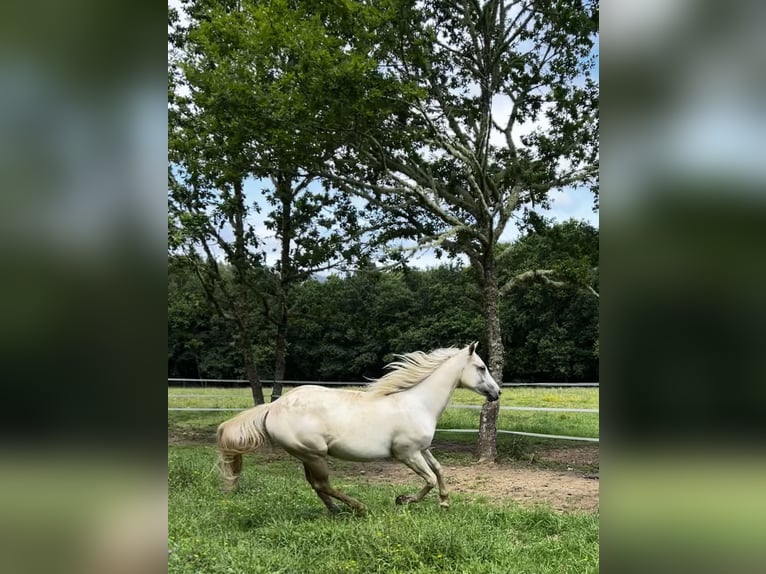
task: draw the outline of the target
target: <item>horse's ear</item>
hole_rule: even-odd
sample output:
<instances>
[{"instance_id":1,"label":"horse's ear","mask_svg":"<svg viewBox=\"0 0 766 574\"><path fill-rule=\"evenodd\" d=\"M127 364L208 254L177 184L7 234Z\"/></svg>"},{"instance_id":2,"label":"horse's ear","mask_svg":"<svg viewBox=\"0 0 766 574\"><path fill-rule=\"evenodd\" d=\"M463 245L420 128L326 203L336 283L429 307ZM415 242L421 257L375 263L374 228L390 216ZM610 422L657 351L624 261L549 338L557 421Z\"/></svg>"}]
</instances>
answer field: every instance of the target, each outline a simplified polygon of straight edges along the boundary
<instances>
[{"instance_id":1,"label":"horse's ear","mask_svg":"<svg viewBox=\"0 0 766 574\"><path fill-rule=\"evenodd\" d=\"M476 342L472 342L469 346L468 351L469 356L473 355L474 352L478 344L477 340Z\"/></svg>"}]
</instances>

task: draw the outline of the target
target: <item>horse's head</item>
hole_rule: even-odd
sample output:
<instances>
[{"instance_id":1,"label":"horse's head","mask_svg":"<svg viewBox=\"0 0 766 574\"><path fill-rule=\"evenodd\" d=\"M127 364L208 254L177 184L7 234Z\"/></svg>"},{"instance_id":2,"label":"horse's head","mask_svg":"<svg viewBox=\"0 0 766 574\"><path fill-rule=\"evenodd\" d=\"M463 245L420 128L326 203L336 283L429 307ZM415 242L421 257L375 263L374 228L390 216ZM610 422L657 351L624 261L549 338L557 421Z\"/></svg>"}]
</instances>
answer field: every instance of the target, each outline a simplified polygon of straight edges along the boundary
<instances>
[{"instance_id":1,"label":"horse's head","mask_svg":"<svg viewBox=\"0 0 766 574\"><path fill-rule=\"evenodd\" d=\"M501 390L499 386L495 381L484 363L475 351L477 343L473 342L464 350L468 356L459 381L459 386L473 391L484 396L490 401L494 401L498 400Z\"/></svg>"}]
</instances>

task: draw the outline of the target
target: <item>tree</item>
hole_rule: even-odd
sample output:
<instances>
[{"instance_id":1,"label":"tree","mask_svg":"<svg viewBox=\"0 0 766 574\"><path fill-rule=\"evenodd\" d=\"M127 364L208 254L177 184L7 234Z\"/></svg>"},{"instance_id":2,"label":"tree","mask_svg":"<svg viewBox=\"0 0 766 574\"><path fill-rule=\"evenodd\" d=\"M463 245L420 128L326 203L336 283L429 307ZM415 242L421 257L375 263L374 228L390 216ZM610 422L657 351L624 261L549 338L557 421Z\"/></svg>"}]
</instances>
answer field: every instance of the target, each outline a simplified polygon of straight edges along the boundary
<instances>
[{"instance_id":1,"label":"tree","mask_svg":"<svg viewBox=\"0 0 766 574\"><path fill-rule=\"evenodd\" d=\"M209 301L223 318L235 325L238 342L255 404L265 403L260 379L255 361L251 318L253 269L260 264L257 236L247 221L249 210L244 196L243 185L253 166L252 151L246 146L248 126L230 119L242 111L226 99L216 99L217 92L205 80L210 78L210 66L206 66L204 50L189 50L188 41L194 30L180 26L177 12L171 9L169 13L170 36L169 77L168 205L169 247L171 254L185 254L205 291ZM221 253L233 268L233 281L227 282L218 260ZM208 70L194 68L189 61L203 64ZM191 4L191 17L198 14L196 7ZM228 231L234 236L231 241L225 236Z\"/></svg>"},{"instance_id":2,"label":"tree","mask_svg":"<svg viewBox=\"0 0 766 574\"><path fill-rule=\"evenodd\" d=\"M378 82L375 64L368 58L371 45L364 34L358 34L357 21L372 24L378 13L363 3L324 3L320 2L187 0L183 3L190 23L174 28L173 38L178 55L172 60L171 78L177 86L171 93L171 159L176 169L171 175L174 227L185 238L191 259L200 246L213 272L199 277L221 283L209 242L213 242L235 269L237 280L231 305L240 324L239 335L243 343L252 325L243 322L253 304L252 295L276 330L274 378L284 380L291 288L318 271L333 268L357 255L363 220L346 194L312 185L314 174L307 168L328 159L342 143L342 135L364 120L348 113L368 84ZM267 184L262 191L271 207L264 221L281 243L274 275L262 272L265 258L248 219L260 206L246 203L243 188L246 179L255 178ZM233 231L233 242L221 229L225 224ZM276 383L272 397L279 398L282 386ZM257 379L254 364L248 378Z\"/></svg>"},{"instance_id":3,"label":"tree","mask_svg":"<svg viewBox=\"0 0 766 574\"><path fill-rule=\"evenodd\" d=\"M504 350L499 317L500 285L495 250L506 227L525 205L547 205L549 191L575 185L589 185L597 192L597 86L590 76L598 10L596 3L573 0L474 1L432 0L424 3L402 31L399 45L390 55L388 69L404 85L398 107L379 128L360 133L330 165L327 177L343 189L360 195L398 221L422 245L467 255L480 289L490 372L500 382L504 368ZM479 460L495 460L497 403L486 403L482 410L478 452ZM532 125L530 133L519 134L519 128Z\"/></svg>"},{"instance_id":4,"label":"tree","mask_svg":"<svg viewBox=\"0 0 766 574\"><path fill-rule=\"evenodd\" d=\"M480 306L476 304L477 289L470 269L454 264L431 269L380 270L369 266L347 275L308 280L296 285L292 295L293 314L288 335L292 351L286 366L288 378L300 380L335 380L356 381L382 376L384 365L393 359L393 353L458 345L480 331L483 324ZM520 281L501 298L500 313L506 360L504 379L590 379L597 375L598 300L576 280L578 266L589 274L598 259L598 230L581 223L572 221L554 225L543 223L511 245L499 245L498 272L501 279L523 275L528 269L547 268L556 271L550 282ZM241 378L243 373L232 342L232 326L209 311L205 295L185 257L170 257L168 264L168 376L193 377ZM254 355L259 364L274 356L274 329L256 309L252 315ZM230 281L234 274L224 265L222 273Z\"/></svg>"},{"instance_id":5,"label":"tree","mask_svg":"<svg viewBox=\"0 0 766 574\"><path fill-rule=\"evenodd\" d=\"M360 234L354 206L348 198L331 191L313 192L307 187L312 179L311 175L304 175L297 185L286 179L275 179L274 194L265 192L274 207L265 224L273 230L280 243L280 255L269 290L262 293L265 316L274 324L276 331L273 401L281 397L282 387L280 382L285 379L288 325L294 304L289 300L293 287L316 273L341 266L361 252Z\"/></svg>"},{"instance_id":6,"label":"tree","mask_svg":"<svg viewBox=\"0 0 766 574\"><path fill-rule=\"evenodd\" d=\"M186 256L172 256L168 257L168 377L208 378L242 378L246 376L240 351L232 342L237 340L236 329L212 307L196 274L195 269ZM250 320L253 327L253 353L257 365L265 357L273 357L274 343L274 329L253 308ZM233 271L223 266L222 272L230 291ZM271 371L266 371L265 376L272 376Z\"/></svg>"},{"instance_id":7,"label":"tree","mask_svg":"<svg viewBox=\"0 0 766 574\"><path fill-rule=\"evenodd\" d=\"M204 346L203 336L210 331L207 309L207 301L196 280L175 257L169 257L168 262L168 377L188 377L200 378L200 356Z\"/></svg>"}]
</instances>

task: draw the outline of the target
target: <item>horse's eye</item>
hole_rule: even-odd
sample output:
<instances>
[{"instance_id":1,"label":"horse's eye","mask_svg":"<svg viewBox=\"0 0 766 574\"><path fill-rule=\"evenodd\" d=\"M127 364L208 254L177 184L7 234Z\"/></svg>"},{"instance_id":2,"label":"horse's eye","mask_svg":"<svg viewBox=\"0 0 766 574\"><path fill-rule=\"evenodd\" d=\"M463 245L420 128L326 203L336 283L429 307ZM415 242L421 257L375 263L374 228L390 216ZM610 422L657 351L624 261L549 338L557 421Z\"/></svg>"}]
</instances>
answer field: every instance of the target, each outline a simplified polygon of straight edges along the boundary
<instances>
[{"instance_id":1,"label":"horse's eye","mask_svg":"<svg viewBox=\"0 0 766 574\"><path fill-rule=\"evenodd\" d=\"M484 372L486 371L486 367L482 365L477 367L480 372Z\"/></svg>"}]
</instances>

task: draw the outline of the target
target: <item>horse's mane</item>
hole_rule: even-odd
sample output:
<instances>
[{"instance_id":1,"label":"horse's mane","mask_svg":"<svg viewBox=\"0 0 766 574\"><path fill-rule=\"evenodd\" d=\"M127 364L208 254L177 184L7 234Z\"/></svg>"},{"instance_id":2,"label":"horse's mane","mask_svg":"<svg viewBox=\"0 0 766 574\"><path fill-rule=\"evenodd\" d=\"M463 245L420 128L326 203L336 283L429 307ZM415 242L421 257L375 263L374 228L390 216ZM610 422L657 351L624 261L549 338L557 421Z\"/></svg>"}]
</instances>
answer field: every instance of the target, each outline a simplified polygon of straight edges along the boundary
<instances>
[{"instance_id":1,"label":"horse's mane","mask_svg":"<svg viewBox=\"0 0 766 574\"><path fill-rule=\"evenodd\" d=\"M401 359L388 364L386 368L392 371L369 384L368 392L381 396L392 394L406 390L418 384L449 359L455 356L461 349L452 347L437 349L429 353L419 351L395 356Z\"/></svg>"}]
</instances>

